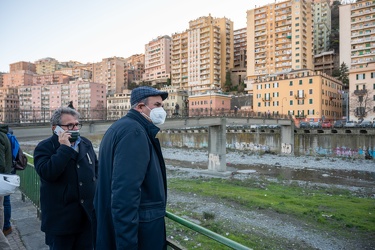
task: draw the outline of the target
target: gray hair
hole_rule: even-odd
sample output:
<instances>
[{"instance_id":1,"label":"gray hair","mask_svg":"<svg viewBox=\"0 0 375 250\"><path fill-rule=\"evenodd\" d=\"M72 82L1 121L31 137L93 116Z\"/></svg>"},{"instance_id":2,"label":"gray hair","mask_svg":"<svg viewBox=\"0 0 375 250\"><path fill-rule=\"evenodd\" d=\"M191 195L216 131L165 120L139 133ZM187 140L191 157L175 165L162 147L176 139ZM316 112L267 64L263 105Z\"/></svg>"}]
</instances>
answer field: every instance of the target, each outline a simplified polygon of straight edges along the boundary
<instances>
[{"instance_id":1,"label":"gray hair","mask_svg":"<svg viewBox=\"0 0 375 250\"><path fill-rule=\"evenodd\" d=\"M143 103L147 105L148 103L148 97L147 97L143 99L131 106L131 109L134 109L139 103Z\"/></svg>"},{"instance_id":2,"label":"gray hair","mask_svg":"<svg viewBox=\"0 0 375 250\"><path fill-rule=\"evenodd\" d=\"M57 109L56 109L52 115L51 118L50 122L52 126L56 125L61 123L61 118L63 114L66 114L71 115L78 119L79 119L80 115L77 111L71 108L67 107L61 107Z\"/></svg>"}]
</instances>

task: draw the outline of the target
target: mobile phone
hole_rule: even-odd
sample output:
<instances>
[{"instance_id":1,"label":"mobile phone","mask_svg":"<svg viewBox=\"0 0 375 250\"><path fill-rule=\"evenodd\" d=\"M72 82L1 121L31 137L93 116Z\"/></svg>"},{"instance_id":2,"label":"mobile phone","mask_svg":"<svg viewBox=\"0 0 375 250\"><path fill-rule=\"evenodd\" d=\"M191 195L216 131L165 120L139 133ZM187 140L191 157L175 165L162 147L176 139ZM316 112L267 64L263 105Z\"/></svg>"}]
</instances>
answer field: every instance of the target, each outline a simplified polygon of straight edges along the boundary
<instances>
[{"instance_id":1,"label":"mobile phone","mask_svg":"<svg viewBox=\"0 0 375 250\"><path fill-rule=\"evenodd\" d=\"M54 131L55 134L59 136L60 133L64 132L64 131L61 127L57 125Z\"/></svg>"}]
</instances>

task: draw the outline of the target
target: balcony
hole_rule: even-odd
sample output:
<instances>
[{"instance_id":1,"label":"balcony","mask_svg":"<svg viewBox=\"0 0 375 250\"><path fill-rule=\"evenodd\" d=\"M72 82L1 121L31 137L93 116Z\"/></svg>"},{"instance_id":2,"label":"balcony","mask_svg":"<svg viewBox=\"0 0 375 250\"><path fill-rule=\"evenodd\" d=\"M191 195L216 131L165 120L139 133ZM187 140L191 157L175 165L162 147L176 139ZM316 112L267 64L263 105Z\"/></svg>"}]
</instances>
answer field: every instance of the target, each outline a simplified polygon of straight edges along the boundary
<instances>
[{"instance_id":1,"label":"balcony","mask_svg":"<svg viewBox=\"0 0 375 250\"><path fill-rule=\"evenodd\" d=\"M306 94L301 94L303 95L294 95L295 99L300 100L301 99L305 99L306 98Z\"/></svg>"},{"instance_id":2,"label":"balcony","mask_svg":"<svg viewBox=\"0 0 375 250\"><path fill-rule=\"evenodd\" d=\"M367 90L365 89L361 89L363 90L356 90L354 91L354 95L361 96L363 96L367 94Z\"/></svg>"}]
</instances>

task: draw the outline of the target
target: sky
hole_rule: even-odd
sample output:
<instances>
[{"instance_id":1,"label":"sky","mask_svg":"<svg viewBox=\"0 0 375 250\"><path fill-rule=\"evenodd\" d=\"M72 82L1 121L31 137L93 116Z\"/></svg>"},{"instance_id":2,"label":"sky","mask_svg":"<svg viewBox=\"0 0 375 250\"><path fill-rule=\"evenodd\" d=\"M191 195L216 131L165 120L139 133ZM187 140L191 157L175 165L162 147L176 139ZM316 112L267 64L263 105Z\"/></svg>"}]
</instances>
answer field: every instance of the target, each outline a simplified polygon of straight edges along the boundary
<instances>
[{"instance_id":1,"label":"sky","mask_svg":"<svg viewBox=\"0 0 375 250\"><path fill-rule=\"evenodd\" d=\"M144 0L138 1L120 0L0 0L0 72L9 72L9 64L21 61L34 62L42 58L51 57L61 62L71 60L86 63L100 62L103 58L116 57L128 57L132 55L144 53L144 45L159 36L168 35L185 31L189 25L189 21L211 14L212 17L220 18L225 17L233 21L234 29L246 28L246 11L276 1L274 0L159 0Z\"/></svg>"}]
</instances>

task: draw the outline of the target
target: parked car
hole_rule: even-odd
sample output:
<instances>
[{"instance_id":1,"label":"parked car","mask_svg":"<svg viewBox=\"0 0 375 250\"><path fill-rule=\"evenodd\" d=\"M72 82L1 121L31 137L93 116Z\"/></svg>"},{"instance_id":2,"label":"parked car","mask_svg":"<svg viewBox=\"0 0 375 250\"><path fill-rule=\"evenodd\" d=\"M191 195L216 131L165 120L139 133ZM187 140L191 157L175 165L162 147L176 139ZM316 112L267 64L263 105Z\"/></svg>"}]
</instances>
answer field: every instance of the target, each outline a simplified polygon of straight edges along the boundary
<instances>
[{"instance_id":1,"label":"parked car","mask_svg":"<svg viewBox=\"0 0 375 250\"><path fill-rule=\"evenodd\" d=\"M334 128L343 128L345 124L345 121L339 120L337 120L333 125Z\"/></svg>"},{"instance_id":2,"label":"parked car","mask_svg":"<svg viewBox=\"0 0 375 250\"><path fill-rule=\"evenodd\" d=\"M310 127L313 128L321 128L321 122L319 121L313 121L309 123Z\"/></svg>"},{"instance_id":3,"label":"parked car","mask_svg":"<svg viewBox=\"0 0 375 250\"><path fill-rule=\"evenodd\" d=\"M332 124L328 121L324 121L321 125L322 128L332 128Z\"/></svg>"},{"instance_id":4,"label":"parked car","mask_svg":"<svg viewBox=\"0 0 375 250\"><path fill-rule=\"evenodd\" d=\"M278 124L273 124L275 125L269 125L268 128L273 129L278 129L282 127Z\"/></svg>"},{"instance_id":5,"label":"parked car","mask_svg":"<svg viewBox=\"0 0 375 250\"><path fill-rule=\"evenodd\" d=\"M307 122L300 122L299 124L299 128L309 128L310 126L311 125Z\"/></svg>"},{"instance_id":6,"label":"parked car","mask_svg":"<svg viewBox=\"0 0 375 250\"><path fill-rule=\"evenodd\" d=\"M357 127L357 122L355 121L347 121L345 125L343 126L346 128L352 128Z\"/></svg>"},{"instance_id":7,"label":"parked car","mask_svg":"<svg viewBox=\"0 0 375 250\"><path fill-rule=\"evenodd\" d=\"M373 126L372 122L368 120L363 120L362 122L358 124L358 127L364 128L368 128Z\"/></svg>"}]
</instances>

